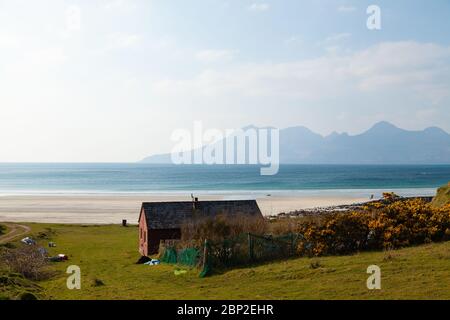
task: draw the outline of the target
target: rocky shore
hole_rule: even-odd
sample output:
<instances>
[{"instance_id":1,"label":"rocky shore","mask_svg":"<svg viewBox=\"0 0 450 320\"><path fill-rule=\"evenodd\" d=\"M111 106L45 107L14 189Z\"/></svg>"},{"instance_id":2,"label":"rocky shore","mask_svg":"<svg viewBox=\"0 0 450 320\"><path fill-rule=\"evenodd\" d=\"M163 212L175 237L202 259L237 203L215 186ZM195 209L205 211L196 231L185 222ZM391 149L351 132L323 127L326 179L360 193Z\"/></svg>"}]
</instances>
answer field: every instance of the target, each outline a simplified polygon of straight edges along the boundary
<instances>
[{"instance_id":1,"label":"rocky shore","mask_svg":"<svg viewBox=\"0 0 450 320\"><path fill-rule=\"evenodd\" d=\"M283 212L271 217L276 218L282 218L301 217L321 215L343 212L356 211L363 210L364 206L368 205L370 203L381 203L385 201L384 199L378 199L378 200L356 203L345 205L339 205L323 207L317 207L309 209L304 209L287 212ZM422 197L401 197L397 200L401 201L405 201L411 199L415 199L419 198L427 202L431 202L434 197L424 196Z\"/></svg>"}]
</instances>

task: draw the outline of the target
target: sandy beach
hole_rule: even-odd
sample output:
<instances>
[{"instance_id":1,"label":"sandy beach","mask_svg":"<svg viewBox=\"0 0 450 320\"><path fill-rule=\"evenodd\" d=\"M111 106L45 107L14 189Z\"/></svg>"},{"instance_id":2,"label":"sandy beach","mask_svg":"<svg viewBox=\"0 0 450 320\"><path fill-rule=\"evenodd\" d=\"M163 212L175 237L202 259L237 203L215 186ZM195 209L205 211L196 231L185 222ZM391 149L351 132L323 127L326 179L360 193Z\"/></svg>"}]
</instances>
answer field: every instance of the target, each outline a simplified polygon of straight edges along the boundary
<instances>
[{"instance_id":1,"label":"sandy beach","mask_svg":"<svg viewBox=\"0 0 450 320\"><path fill-rule=\"evenodd\" d=\"M4 196L0 197L0 221L11 222L31 222L64 223L99 224L121 223L122 219L126 219L131 223L137 222L141 203L157 201L191 201L190 194L161 194L139 195L106 195L26 195ZM270 215L302 209L346 204L367 201L365 197L350 195L337 196L333 195L264 195L196 194L199 200L255 199L264 215Z\"/></svg>"}]
</instances>

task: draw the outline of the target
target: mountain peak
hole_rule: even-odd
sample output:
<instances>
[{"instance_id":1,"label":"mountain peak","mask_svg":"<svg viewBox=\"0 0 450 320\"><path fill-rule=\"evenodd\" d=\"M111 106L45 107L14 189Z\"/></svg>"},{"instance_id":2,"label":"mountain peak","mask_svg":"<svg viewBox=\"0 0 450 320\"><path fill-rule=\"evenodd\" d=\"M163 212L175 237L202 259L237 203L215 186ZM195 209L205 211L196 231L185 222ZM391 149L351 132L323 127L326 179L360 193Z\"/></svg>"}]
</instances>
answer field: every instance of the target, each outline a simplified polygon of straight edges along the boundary
<instances>
[{"instance_id":1,"label":"mountain peak","mask_svg":"<svg viewBox=\"0 0 450 320\"><path fill-rule=\"evenodd\" d=\"M386 121L381 121L377 123L370 129L383 129L381 130L390 129L398 129L398 127L397 127L391 123Z\"/></svg>"},{"instance_id":2,"label":"mountain peak","mask_svg":"<svg viewBox=\"0 0 450 320\"><path fill-rule=\"evenodd\" d=\"M438 127L432 126L434 127L429 127L424 130L425 133L440 135L443 135L448 136L449 134L445 131L442 129Z\"/></svg>"},{"instance_id":3,"label":"mountain peak","mask_svg":"<svg viewBox=\"0 0 450 320\"><path fill-rule=\"evenodd\" d=\"M329 135L326 137L335 137L339 136L339 133L336 131L334 131Z\"/></svg>"},{"instance_id":4,"label":"mountain peak","mask_svg":"<svg viewBox=\"0 0 450 320\"><path fill-rule=\"evenodd\" d=\"M276 129L276 127L271 126L267 126L259 127L253 124L251 124L241 128L243 131L250 130L260 130L264 129L269 130Z\"/></svg>"},{"instance_id":5,"label":"mountain peak","mask_svg":"<svg viewBox=\"0 0 450 320\"><path fill-rule=\"evenodd\" d=\"M432 127L418 131L411 131L400 128L386 121L376 123L368 131L355 135L344 133L334 132L325 137L303 126L292 127L280 130L280 162L287 164L409 164L450 164L450 135L440 128ZM147 157L143 162L154 163L171 163L170 154Z\"/></svg>"},{"instance_id":6,"label":"mountain peak","mask_svg":"<svg viewBox=\"0 0 450 320\"><path fill-rule=\"evenodd\" d=\"M390 123L386 121L382 121L373 125L370 129L363 133L364 134L368 134L383 135L387 133L392 133L396 132L401 131L403 130Z\"/></svg>"},{"instance_id":7,"label":"mountain peak","mask_svg":"<svg viewBox=\"0 0 450 320\"><path fill-rule=\"evenodd\" d=\"M338 133L337 131L333 131L332 133L325 137L325 138L329 140L338 139L338 138L347 136L347 133L343 132L345 133Z\"/></svg>"}]
</instances>

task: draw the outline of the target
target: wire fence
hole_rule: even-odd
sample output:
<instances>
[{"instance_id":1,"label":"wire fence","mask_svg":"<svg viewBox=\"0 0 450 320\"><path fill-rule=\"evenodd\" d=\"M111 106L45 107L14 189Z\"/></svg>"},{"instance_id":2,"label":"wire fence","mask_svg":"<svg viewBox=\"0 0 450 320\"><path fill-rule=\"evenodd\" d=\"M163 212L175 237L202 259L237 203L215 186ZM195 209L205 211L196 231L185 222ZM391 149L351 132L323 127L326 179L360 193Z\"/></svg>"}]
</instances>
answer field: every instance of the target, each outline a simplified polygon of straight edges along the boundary
<instances>
[{"instance_id":1,"label":"wire fence","mask_svg":"<svg viewBox=\"0 0 450 320\"><path fill-rule=\"evenodd\" d=\"M178 241L162 242L160 246L161 261L166 263L177 264L201 269L200 277L204 277L209 275L215 270L220 270L262 262L289 258L295 256L297 251L297 244L304 238L299 234L292 234L280 236L262 236L248 233L242 234L234 238L221 241L212 241L206 240L201 244L197 244L193 243L187 246Z\"/></svg>"}]
</instances>

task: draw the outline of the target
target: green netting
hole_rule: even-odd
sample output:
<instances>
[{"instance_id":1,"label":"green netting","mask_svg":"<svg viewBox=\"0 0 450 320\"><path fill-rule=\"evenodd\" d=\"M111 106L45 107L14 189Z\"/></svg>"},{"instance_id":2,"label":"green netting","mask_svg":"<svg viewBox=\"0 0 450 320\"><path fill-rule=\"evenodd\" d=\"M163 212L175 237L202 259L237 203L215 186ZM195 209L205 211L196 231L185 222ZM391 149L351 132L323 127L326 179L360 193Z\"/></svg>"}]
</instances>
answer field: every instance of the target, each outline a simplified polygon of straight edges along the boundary
<instances>
[{"instance_id":1,"label":"green netting","mask_svg":"<svg viewBox=\"0 0 450 320\"><path fill-rule=\"evenodd\" d=\"M177 263L177 253L175 249L175 248L166 247L164 250L164 253L162 259L161 257L161 261L166 263L175 264Z\"/></svg>"},{"instance_id":2,"label":"green netting","mask_svg":"<svg viewBox=\"0 0 450 320\"><path fill-rule=\"evenodd\" d=\"M193 267L197 266L199 259L199 250L195 248L186 248L178 252L177 259L177 263L188 266Z\"/></svg>"},{"instance_id":3,"label":"green netting","mask_svg":"<svg viewBox=\"0 0 450 320\"><path fill-rule=\"evenodd\" d=\"M185 248L177 251L176 247L171 247L167 246L169 247L164 247L162 257L160 260L165 263L182 265L191 267L195 267L199 265L200 259L200 253L199 249L195 248Z\"/></svg>"},{"instance_id":4,"label":"green netting","mask_svg":"<svg viewBox=\"0 0 450 320\"><path fill-rule=\"evenodd\" d=\"M203 278L208 276L211 275L212 271L212 267L209 263L205 263L202 269L202 270L199 275L200 278Z\"/></svg>"},{"instance_id":5,"label":"green netting","mask_svg":"<svg viewBox=\"0 0 450 320\"><path fill-rule=\"evenodd\" d=\"M260 262L286 258L294 256L297 250L297 246L302 237L302 235L292 234L274 237L275 236L263 236L248 234L242 234L233 238L214 242L206 240L204 245L200 247L196 247L184 248L177 251L175 247L165 247L161 261L167 263L185 265L191 267L201 266L202 270L198 276L205 277L211 274L214 269L224 269L232 267Z\"/></svg>"},{"instance_id":6,"label":"green netting","mask_svg":"<svg viewBox=\"0 0 450 320\"><path fill-rule=\"evenodd\" d=\"M274 237L272 236L262 236L250 234L243 234L237 237L218 242L210 242L210 246L208 252L210 268L227 268L235 266L244 265L259 262L291 257L296 254L297 243L301 235L292 234Z\"/></svg>"}]
</instances>

